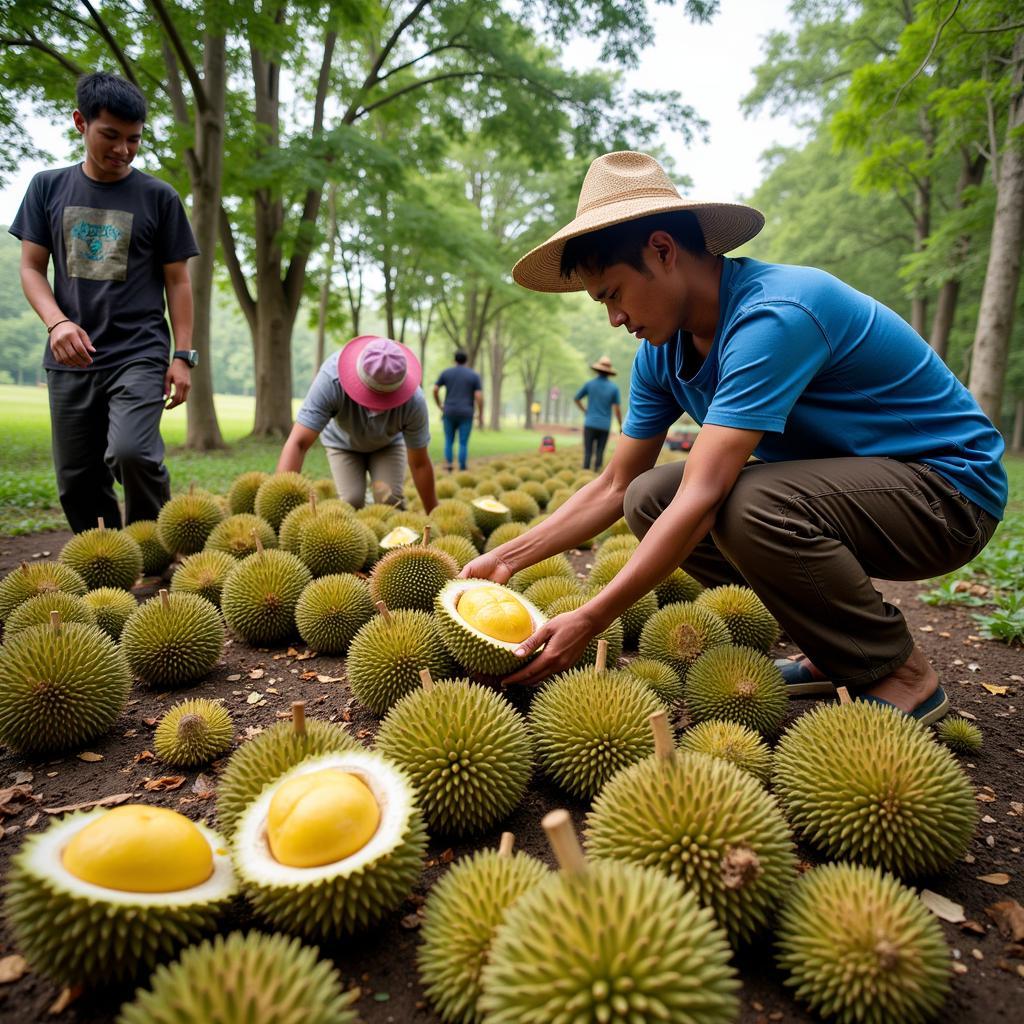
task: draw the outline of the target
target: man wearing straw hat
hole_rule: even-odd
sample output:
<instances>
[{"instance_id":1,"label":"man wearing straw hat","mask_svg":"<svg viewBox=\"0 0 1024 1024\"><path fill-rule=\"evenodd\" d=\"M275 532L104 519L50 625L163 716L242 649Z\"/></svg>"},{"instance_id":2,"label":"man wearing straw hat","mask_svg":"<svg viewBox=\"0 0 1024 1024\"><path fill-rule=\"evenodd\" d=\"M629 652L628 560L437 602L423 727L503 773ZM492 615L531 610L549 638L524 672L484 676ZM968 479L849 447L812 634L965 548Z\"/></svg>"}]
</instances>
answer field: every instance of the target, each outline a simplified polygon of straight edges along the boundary
<instances>
[{"instance_id":1,"label":"man wearing straw hat","mask_svg":"<svg viewBox=\"0 0 1024 1024\"><path fill-rule=\"evenodd\" d=\"M794 695L844 685L858 698L886 702L928 724L949 708L937 674L916 646L901 613L875 590L871 578L917 580L948 572L972 560L988 542L1003 512L1007 494L1002 439L968 392L926 343L895 313L823 271L722 256L756 235L764 223L760 212L743 205L684 200L651 157L629 152L608 154L594 161L583 184L576 219L517 262L512 275L523 287L546 292L586 291L606 308L611 327L623 327L639 341L623 433L608 468L536 528L468 564L463 574L505 581L516 571L598 534L623 514L641 541L628 568L579 610L555 617L520 646L523 655L544 644L544 652L507 681L532 684L575 663L588 640L680 564L706 586L744 582L758 594L805 656L783 670ZM703 425L685 464L654 466L668 429L683 411Z\"/></svg>"},{"instance_id":2,"label":"man wearing straw hat","mask_svg":"<svg viewBox=\"0 0 1024 1024\"><path fill-rule=\"evenodd\" d=\"M300 471L307 451L319 436L325 447L338 496L359 509L365 504L368 473L375 502L404 506L403 484L406 462L427 513L437 505L433 470L427 450L430 438L426 400L420 386L422 371L418 360L408 348L388 338L365 335L350 340L337 354L332 354L322 365L301 406L276 468L277 472Z\"/></svg>"},{"instance_id":3,"label":"man wearing straw hat","mask_svg":"<svg viewBox=\"0 0 1024 1024\"><path fill-rule=\"evenodd\" d=\"M604 452L610 431L612 411L614 411L621 432L622 428L621 401L618 388L609 378L617 374L608 355L603 355L590 367L595 373L595 377L583 385L575 395L575 403L584 413L584 448L583 469L590 469L592 459L594 471L600 471L602 465ZM582 405L583 397L587 397L587 406Z\"/></svg>"}]
</instances>

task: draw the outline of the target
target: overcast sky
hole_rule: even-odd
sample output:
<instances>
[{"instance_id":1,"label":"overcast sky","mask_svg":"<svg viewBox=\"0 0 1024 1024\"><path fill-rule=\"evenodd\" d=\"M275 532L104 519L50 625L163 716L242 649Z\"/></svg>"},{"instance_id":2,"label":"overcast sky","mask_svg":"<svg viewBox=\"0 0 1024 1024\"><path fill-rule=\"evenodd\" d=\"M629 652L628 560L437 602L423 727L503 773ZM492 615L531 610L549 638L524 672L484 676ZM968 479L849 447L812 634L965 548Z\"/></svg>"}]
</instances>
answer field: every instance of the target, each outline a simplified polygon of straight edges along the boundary
<instances>
[{"instance_id":1,"label":"overcast sky","mask_svg":"<svg viewBox=\"0 0 1024 1024\"><path fill-rule=\"evenodd\" d=\"M739 101L754 83L750 68L761 61L762 39L772 29L787 29L790 23L787 7L789 0L721 0L721 11L709 26L695 26L684 16L681 7L650 6L657 25L655 45L644 53L638 69L627 76L630 87L651 90L674 90L709 123L709 143L686 148L680 136L666 132L661 144L674 158L678 172L688 174L694 182L690 194L697 199L731 201L750 195L760 180L759 155L773 144L797 142L801 134L788 120L763 117L747 121L739 111ZM32 175L46 164L25 165L0 192L0 223L10 224ZM78 158L78 148L69 149L61 130L29 118L26 127L33 132L36 142L56 155L59 163ZM583 67L596 60L596 48L577 42L566 53L572 66Z\"/></svg>"}]
</instances>

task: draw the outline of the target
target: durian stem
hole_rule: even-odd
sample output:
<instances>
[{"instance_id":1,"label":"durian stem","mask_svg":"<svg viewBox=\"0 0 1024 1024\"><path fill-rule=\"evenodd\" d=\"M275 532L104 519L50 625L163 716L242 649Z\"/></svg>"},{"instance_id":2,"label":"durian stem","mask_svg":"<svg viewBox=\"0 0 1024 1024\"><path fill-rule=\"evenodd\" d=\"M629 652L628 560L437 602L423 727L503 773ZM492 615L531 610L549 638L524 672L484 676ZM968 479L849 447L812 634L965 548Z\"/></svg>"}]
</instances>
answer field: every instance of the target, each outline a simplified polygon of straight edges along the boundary
<instances>
[{"instance_id":1,"label":"durian stem","mask_svg":"<svg viewBox=\"0 0 1024 1024\"><path fill-rule=\"evenodd\" d=\"M296 735L305 736L305 701L294 701L292 704L292 712L293 730Z\"/></svg>"},{"instance_id":2,"label":"durian stem","mask_svg":"<svg viewBox=\"0 0 1024 1024\"><path fill-rule=\"evenodd\" d=\"M608 645L607 640L601 638L598 642L595 664L596 671L605 671L607 663Z\"/></svg>"},{"instance_id":3,"label":"durian stem","mask_svg":"<svg viewBox=\"0 0 1024 1024\"><path fill-rule=\"evenodd\" d=\"M840 705L841 704L850 704L853 702L847 688L839 685L836 690Z\"/></svg>"},{"instance_id":4,"label":"durian stem","mask_svg":"<svg viewBox=\"0 0 1024 1024\"><path fill-rule=\"evenodd\" d=\"M430 692L434 689L434 685L429 669L424 669L420 670L419 674L424 691Z\"/></svg>"},{"instance_id":5,"label":"durian stem","mask_svg":"<svg viewBox=\"0 0 1024 1024\"><path fill-rule=\"evenodd\" d=\"M392 617L387 607L383 601L378 601L374 603L379 614L384 618L386 622L391 622Z\"/></svg>"},{"instance_id":6,"label":"durian stem","mask_svg":"<svg viewBox=\"0 0 1024 1024\"><path fill-rule=\"evenodd\" d=\"M317 510L317 501L315 492L311 492L309 498L309 502L311 509L311 511L315 514Z\"/></svg>"},{"instance_id":7,"label":"durian stem","mask_svg":"<svg viewBox=\"0 0 1024 1024\"><path fill-rule=\"evenodd\" d=\"M510 832L503 832L500 841L498 851L499 856L507 857L511 855L514 844L514 835Z\"/></svg>"},{"instance_id":8,"label":"durian stem","mask_svg":"<svg viewBox=\"0 0 1024 1024\"><path fill-rule=\"evenodd\" d=\"M60 613L56 610L52 610L50 613L50 627L54 634L59 635L61 631L61 624Z\"/></svg>"},{"instance_id":9,"label":"durian stem","mask_svg":"<svg viewBox=\"0 0 1024 1024\"><path fill-rule=\"evenodd\" d=\"M103 530L105 529L105 521L103 517L97 517L97 525L98 529Z\"/></svg>"},{"instance_id":10,"label":"durian stem","mask_svg":"<svg viewBox=\"0 0 1024 1024\"><path fill-rule=\"evenodd\" d=\"M258 554L263 554L264 548L260 538L256 530L254 528L251 532L251 536L254 542Z\"/></svg>"},{"instance_id":11,"label":"durian stem","mask_svg":"<svg viewBox=\"0 0 1024 1024\"><path fill-rule=\"evenodd\" d=\"M661 759L670 759L676 750L668 724L667 713L662 710L649 715L649 722L654 736L655 756Z\"/></svg>"},{"instance_id":12,"label":"durian stem","mask_svg":"<svg viewBox=\"0 0 1024 1024\"><path fill-rule=\"evenodd\" d=\"M431 537L431 524L427 523L424 527L422 533L422 546L429 546Z\"/></svg>"},{"instance_id":13,"label":"durian stem","mask_svg":"<svg viewBox=\"0 0 1024 1024\"><path fill-rule=\"evenodd\" d=\"M568 810L558 809L550 812L543 818L541 823L561 870L570 874L583 871L587 865Z\"/></svg>"},{"instance_id":14,"label":"durian stem","mask_svg":"<svg viewBox=\"0 0 1024 1024\"><path fill-rule=\"evenodd\" d=\"M159 589L159 596L162 606L165 610L169 608L169 595L167 589Z\"/></svg>"},{"instance_id":15,"label":"durian stem","mask_svg":"<svg viewBox=\"0 0 1024 1024\"><path fill-rule=\"evenodd\" d=\"M23 573L28 573L29 569L28 564L23 560L20 564L20 568L22 569Z\"/></svg>"},{"instance_id":16,"label":"durian stem","mask_svg":"<svg viewBox=\"0 0 1024 1024\"><path fill-rule=\"evenodd\" d=\"M188 494L192 495L194 493L196 485L194 480L190 482Z\"/></svg>"}]
</instances>

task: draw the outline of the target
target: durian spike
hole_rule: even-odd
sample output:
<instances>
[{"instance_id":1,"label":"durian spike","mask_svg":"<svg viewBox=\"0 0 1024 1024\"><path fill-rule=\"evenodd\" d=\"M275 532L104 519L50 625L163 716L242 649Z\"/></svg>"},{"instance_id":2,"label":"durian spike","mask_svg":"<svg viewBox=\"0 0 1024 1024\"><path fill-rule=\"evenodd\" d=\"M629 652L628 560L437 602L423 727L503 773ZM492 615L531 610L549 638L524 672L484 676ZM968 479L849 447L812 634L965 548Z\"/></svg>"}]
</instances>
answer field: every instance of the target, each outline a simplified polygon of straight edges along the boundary
<instances>
[{"instance_id":1,"label":"durian spike","mask_svg":"<svg viewBox=\"0 0 1024 1024\"><path fill-rule=\"evenodd\" d=\"M159 589L159 596L162 606L165 610L169 608L169 595L167 589Z\"/></svg>"},{"instance_id":2,"label":"durian spike","mask_svg":"<svg viewBox=\"0 0 1024 1024\"><path fill-rule=\"evenodd\" d=\"M511 855L514 844L514 835L510 832L503 832L500 841L498 851L499 856L507 857Z\"/></svg>"},{"instance_id":3,"label":"durian spike","mask_svg":"<svg viewBox=\"0 0 1024 1024\"><path fill-rule=\"evenodd\" d=\"M54 633L59 635L61 630L61 624L60 613L56 610L52 610L50 613L50 625L51 629Z\"/></svg>"},{"instance_id":4,"label":"durian spike","mask_svg":"<svg viewBox=\"0 0 1024 1024\"><path fill-rule=\"evenodd\" d=\"M675 745L668 724L667 714L664 709L649 715L649 721L654 737L656 758L665 759L671 758L675 751Z\"/></svg>"},{"instance_id":5,"label":"durian spike","mask_svg":"<svg viewBox=\"0 0 1024 1024\"><path fill-rule=\"evenodd\" d=\"M419 671L419 675L424 691L429 692L433 691L434 685L429 669L424 669Z\"/></svg>"},{"instance_id":6,"label":"durian spike","mask_svg":"<svg viewBox=\"0 0 1024 1024\"><path fill-rule=\"evenodd\" d=\"M292 712L293 730L295 734L301 736L305 735L305 701L294 701L291 706Z\"/></svg>"},{"instance_id":7,"label":"durian spike","mask_svg":"<svg viewBox=\"0 0 1024 1024\"><path fill-rule=\"evenodd\" d=\"M254 542L258 554L263 554L264 548L257 531L254 528L251 532L251 536Z\"/></svg>"},{"instance_id":8,"label":"durian spike","mask_svg":"<svg viewBox=\"0 0 1024 1024\"><path fill-rule=\"evenodd\" d=\"M608 645L607 640L601 638L598 642L595 664L595 668L599 672L605 671L607 663Z\"/></svg>"},{"instance_id":9,"label":"durian spike","mask_svg":"<svg viewBox=\"0 0 1024 1024\"><path fill-rule=\"evenodd\" d=\"M561 870L569 874L582 872L587 865L568 810L556 809L546 814L541 823Z\"/></svg>"},{"instance_id":10,"label":"durian spike","mask_svg":"<svg viewBox=\"0 0 1024 1024\"><path fill-rule=\"evenodd\" d=\"M429 546L431 537L431 524L427 523L424 527L422 533L422 538L421 542L423 546Z\"/></svg>"},{"instance_id":11,"label":"durian spike","mask_svg":"<svg viewBox=\"0 0 1024 1024\"><path fill-rule=\"evenodd\" d=\"M853 702L847 688L839 685L836 690L840 705L841 704L850 704Z\"/></svg>"},{"instance_id":12,"label":"durian spike","mask_svg":"<svg viewBox=\"0 0 1024 1024\"><path fill-rule=\"evenodd\" d=\"M378 612L387 622L391 621L392 617L387 607L383 601L378 601L374 603Z\"/></svg>"},{"instance_id":13,"label":"durian spike","mask_svg":"<svg viewBox=\"0 0 1024 1024\"><path fill-rule=\"evenodd\" d=\"M98 529L103 530L105 529L105 521L103 517L97 517L97 525Z\"/></svg>"}]
</instances>

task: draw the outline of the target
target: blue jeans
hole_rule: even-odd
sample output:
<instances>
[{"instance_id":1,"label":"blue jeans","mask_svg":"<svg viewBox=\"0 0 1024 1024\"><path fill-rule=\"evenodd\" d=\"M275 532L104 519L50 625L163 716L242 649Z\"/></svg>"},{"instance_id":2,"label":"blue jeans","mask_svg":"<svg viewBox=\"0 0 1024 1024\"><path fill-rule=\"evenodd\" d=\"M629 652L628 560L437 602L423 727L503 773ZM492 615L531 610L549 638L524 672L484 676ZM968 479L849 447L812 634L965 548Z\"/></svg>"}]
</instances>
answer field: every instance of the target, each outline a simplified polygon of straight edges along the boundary
<instances>
[{"instance_id":1,"label":"blue jeans","mask_svg":"<svg viewBox=\"0 0 1024 1024\"><path fill-rule=\"evenodd\" d=\"M472 416L451 416L444 414L442 418L445 440L444 454L446 464L450 467L453 463L454 438L457 431L459 440L459 467L463 470L467 469L468 441L473 421Z\"/></svg>"}]
</instances>

